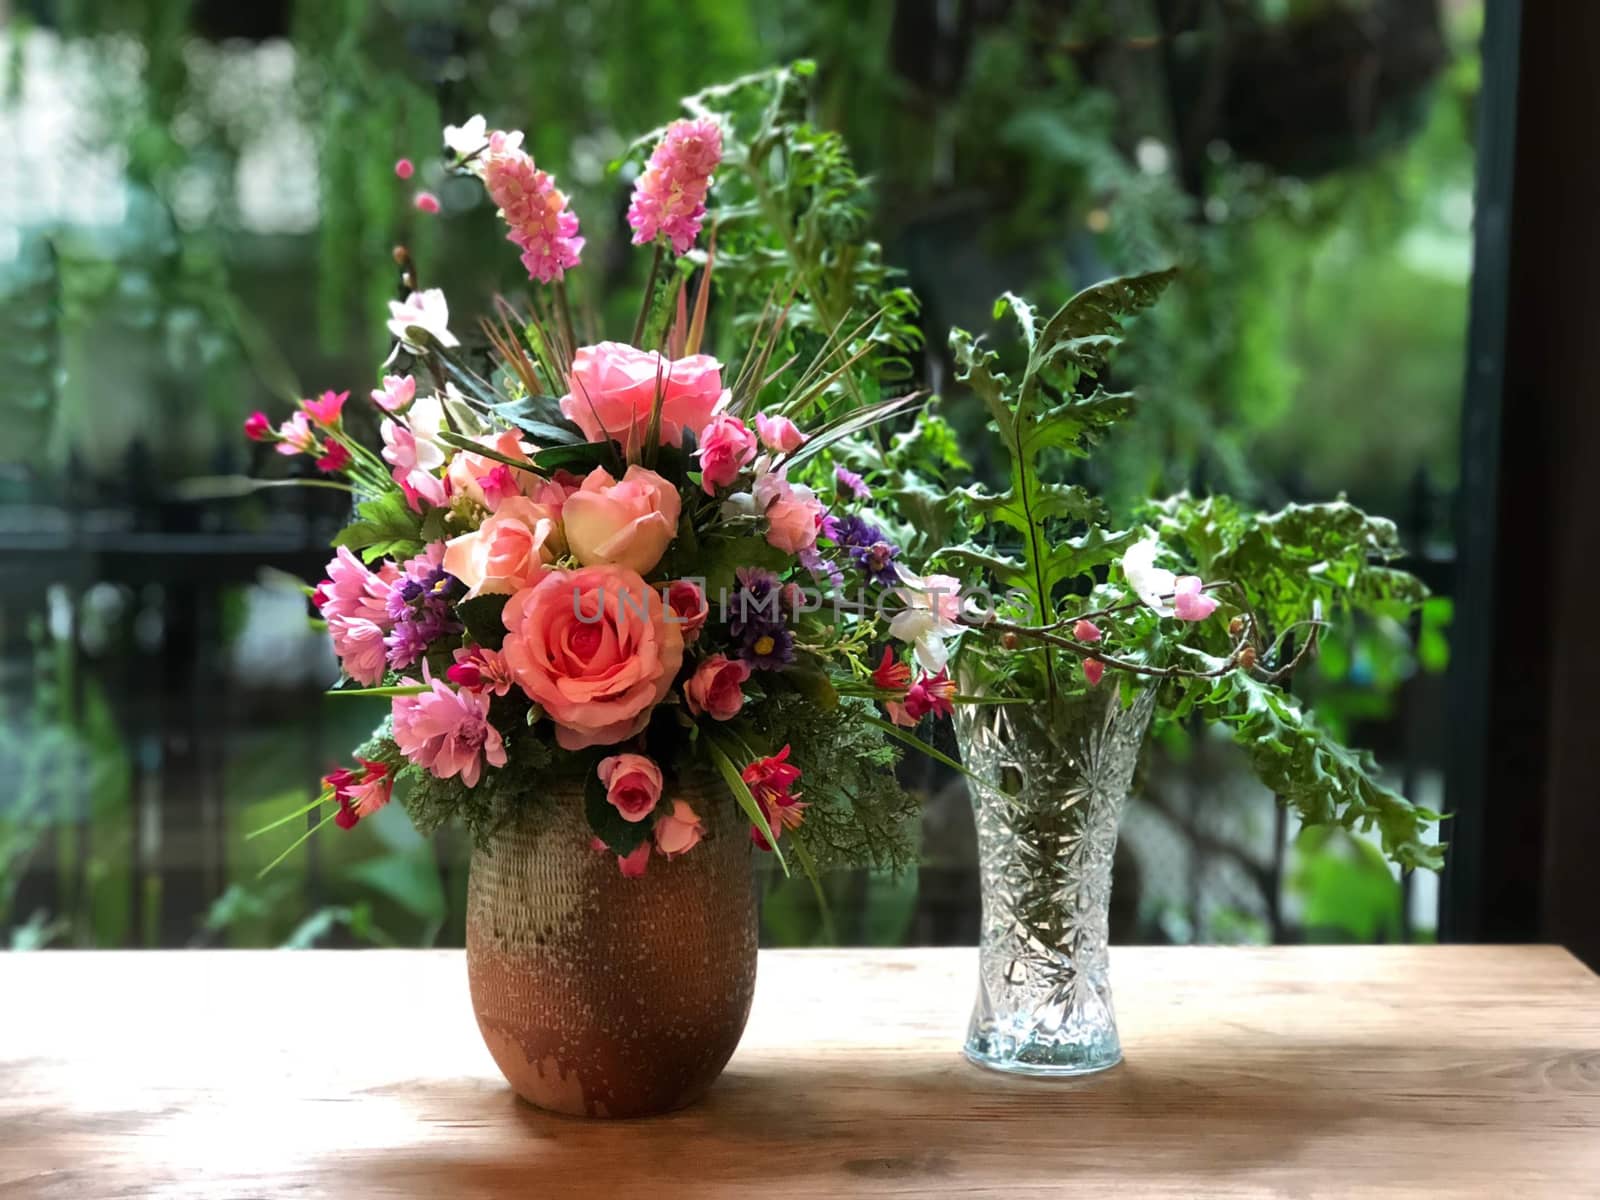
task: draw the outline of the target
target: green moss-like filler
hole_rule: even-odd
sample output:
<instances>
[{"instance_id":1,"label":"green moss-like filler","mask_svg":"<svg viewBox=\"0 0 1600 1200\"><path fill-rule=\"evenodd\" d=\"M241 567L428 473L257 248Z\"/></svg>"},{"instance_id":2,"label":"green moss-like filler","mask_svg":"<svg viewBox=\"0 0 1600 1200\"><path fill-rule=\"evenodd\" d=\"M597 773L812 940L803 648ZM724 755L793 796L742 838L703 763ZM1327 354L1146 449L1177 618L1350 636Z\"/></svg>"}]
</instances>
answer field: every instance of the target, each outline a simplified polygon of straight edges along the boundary
<instances>
[{"instance_id":1,"label":"green moss-like filler","mask_svg":"<svg viewBox=\"0 0 1600 1200\"><path fill-rule=\"evenodd\" d=\"M764 741L774 747L791 746L790 760L803 772L799 789L808 803L803 824L794 833L810 852L818 869L861 866L898 871L916 862L918 800L898 783L893 773L900 751L862 717L872 714L871 704L846 698L830 708L797 693L780 693L746 711Z\"/></svg>"}]
</instances>

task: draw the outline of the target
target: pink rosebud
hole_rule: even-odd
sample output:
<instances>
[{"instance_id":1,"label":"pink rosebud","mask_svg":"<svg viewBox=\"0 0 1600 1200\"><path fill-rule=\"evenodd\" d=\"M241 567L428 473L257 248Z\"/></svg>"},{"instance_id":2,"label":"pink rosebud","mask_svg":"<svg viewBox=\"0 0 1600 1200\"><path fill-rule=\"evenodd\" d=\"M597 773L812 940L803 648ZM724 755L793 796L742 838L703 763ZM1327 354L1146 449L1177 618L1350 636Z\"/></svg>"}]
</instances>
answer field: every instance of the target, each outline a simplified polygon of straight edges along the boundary
<instances>
[{"instance_id":1,"label":"pink rosebud","mask_svg":"<svg viewBox=\"0 0 1600 1200\"><path fill-rule=\"evenodd\" d=\"M258 411L253 413L245 420L243 428L246 436L253 441L264 442L270 440L272 434L270 422L263 412Z\"/></svg>"},{"instance_id":2,"label":"pink rosebud","mask_svg":"<svg viewBox=\"0 0 1600 1200\"><path fill-rule=\"evenodd\" d=\"M637 822L648 816L659 801L664 780L659 767L648 757L634 753L624 753L601 759L597 769L598 777L607 790L607 800L626 821Z\"/></svg>"},{"instance_id":3,"label":"pink rosebud","mask_svg":"<svg viewBox=\"0 0 1600 1200\"><path fill-rule=\"evenodd\" d=\"M348 391L337 393L327 390L316 400L304 399L301 403L303 410L319 425L329 429L335 426L340 422L342 408L349 395Z\"/></svg>"},{"instance_id":4,"label":"pink rosebud","mask_svg":"<svg viewBox=\"0 0 1600 1200\"><path fill-rule=\"evenodd\" d=\"M416 209L422 213L430 215L437 214L440 210L440 203L438 199L432 192L422 191L416 194L413 202Z\"/></svg>"},{"instance_id":5,"label":"pink rosebud","mask_svg":"<svg viewBox=\"0 0 1600 1200\"><path fill-rule=\"evenodd\" d=\"M373 389L370 394L372 401L380 408L389 413L395 413L407 407L414 400L416 383L412 376L393 376L385 375L383 379L383 388Z\"/></svg>"},{"instance_id":6,"label":"pink rosebud","mask_svg":"<svg viewBox=\"0 0 1600 1200\"><path fill-rule=\"evenodd\" d=\"M1083 662L1083 669L1085 677L1090 686L1097 686L1103 677L1105 669L1105 664L1096 658L1086 658Z\"/></svg>"},{"instance_id":7,"label":"pink rosebud","mask_svg":"<svg viewBox=\"0 0 1600 1200\"><path fill-rule=\"evenodd\" d=\"M744 701L741 685L747 680L751 672L749 664L717 654L701 662L691 677L684 685L684 694L689 710L696 715L706 714L718 721L726 721L737 715L741 709Z\"/></svg>"},{"instance_id":8,"label":"pink rosebud","mask_svg":"<svg viewBox=\"0 0 1600 1200\"><path fill-rule=\"evenodd\" d=\"M651 844L649 840L644 840L633 851L624 856L618 856L618 864L620 872L624 878L641 878L645 873L651 851Z\"/></svg>"},{"instance_id":9,"label":"pink rosebud","mask_svg":"<svg viewBox=\"0 0 1600 1200\"><path fill-rule=\"evenodd\" d=\"M1099 641L1103 636L1102 632L1096 624L1086 619L1080 619L1073 625L1073 634L1076 640L1085 643L1094 643Z\"/></svg>"},{"instance_id":10,"label":"pink rosebud","mask_svg":"<svg viewBox=\"0 0 1600 1200\"><path fill-rule=\"evenodd\" d=\"M756 426L760 440L765 447L773 452L790 453L800 448L807 438L789 418L782 416L769 417L763 413L756 416Z\"/></svg>"},{"instance_id":11,"label":"pink rosebud","mask_svg":"<svg viewBox=\"0 0 1600 1200\"><path fill-rule=\"evenodd\" d=\"M708 495L714 495L717 488L732 485L744 467L755 459L757 451L757 438L742 421L724 412L717 415L700 431L696 455L701 465L703 490Z\"/></svg>"},{"instance_id":12,"label":"pink rosebud","mask_svg":"<svg viewBox=\"0 0 1600 1200\"><path fill-rule=\"evenodd\" d=\"M690 580L676 580L669 585L666 597L668 607L673 615L667 618L669 623L675 622L680 624L684 642L694 641L709 616L709 606L701 586Z\"/></svg>"},{"instance_id":13,"label":"pink rosebud","mask_svg":"<svg viewBox=\"0 0 1600 1200\"><path fill-rule=\"evenodd\" d=\"M704 824L688 803L681 800L674 800L671 814L658 815L654 827L655 848L669 859L687 852L700 842L705 832Z\"/></svg>"},{"instance_id":14,"label":"pink rosebud","mask_svg":"<svg viewBox=\"0 0 1600 1200\"><path fill-rule=\"evenodd\" d=\"M790 482L776 472L758 477L752 490L757 508L769 524L765 539L773 546L789 554L796 554L814 547L824 515L824 509L810 488Z\"/></svg>"},{"instance_id":15,"label":"pink rosebud","mask_svg":"<svg viewBox=\"0 0 1600 1200\"><path fill-rule=\"evenodd\" d=\"M1200 621L1210 616L1218 606L1219 602L1216 598L1202 591L1203 584L1198 576L1185 576L1177 579L1174 586L1173 613L1178 619L1186 621Z\"/></svg>"},{"instance_id":16,"label":"pink rosebud","mask_svg":"<svg viewBox=\"0 0 1600 1200\"><path fill-rule=\"evenodd\" d=\"M414 164L407 158L401 157L394 165L394 172L397 177L402 180L409 180L412 176L414 172Z\"/></svg>"}]
</instances>

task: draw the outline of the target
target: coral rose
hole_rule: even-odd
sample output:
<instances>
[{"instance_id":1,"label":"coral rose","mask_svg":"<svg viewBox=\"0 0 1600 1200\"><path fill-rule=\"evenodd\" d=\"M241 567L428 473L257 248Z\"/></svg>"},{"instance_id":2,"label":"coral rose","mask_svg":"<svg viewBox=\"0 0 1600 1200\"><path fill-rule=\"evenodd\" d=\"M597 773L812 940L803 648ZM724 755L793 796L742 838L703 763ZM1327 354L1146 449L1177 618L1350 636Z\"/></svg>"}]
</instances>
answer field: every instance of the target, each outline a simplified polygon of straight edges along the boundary
<instances>
[{"instance_id":1,"label":"coral rose","mask_svg":"<svg viewBox=\"0 0 1600 1200\"><path fill-rule=\"evenodd\" d=\"M749 664L717 654L701 662L684 687L684 695L690 711L698 716L703 713L719 721L726 721L737 715L744 701L741 686L752 672Z\"/></svg>"},{"instance_id":2,"label":"coral rose","mask_svg":"<svg viewBox=\"0 0 1600 1200\"><path fill-rule=\"evenodd\" d=\"M539 477L527 471L517 470L497 460L472 451L460 451L450 461L446 473L452 497L463 496L491 511L497 510L502 500L518 494L531 494L541 481ZM527 461L533 448L523 442L515 429L508 429L495 436L478 439L481 444L501 457Z\"/></svg>"},{"instance_id":3,"label":"coral rose","mask_svg":"<svg viewBox=\"0 0 1600 1200\"><path fill-rule=\"evenodd\" d=\"M670 859L688 851L700 842L705 832L705 825L689 804L681 800L675 800L670 814L663 813L657 816L653 831L657 850Z\"/></svg>"},{"instance_id":4,"label":"coral rose","mask_svg":"<svg viewBox=\"0 0 1600 1200\"><path fill-rule=\"evenodd\" d=\"M478 530L447 541L442 566L469 588L466 599L485 594L512 594L537 582L559 551L559 529L545 510L520 494L503 501L498 509Z\"/></svg>"},{"instance_id":5,"label":"coral rose","mask_svg":"<svg viewBox=\"0 0 1600 1200\"><path fill-rule=\"evenodd\" d=\"M665 697L683 661L682 626L667 620L662 598L630 569L609 565L571 571L551 570L534 586L518 592L507 602L502 619L508 631L502 652L517 683L555 722L558 743L567 750L618 743L643 729L654 706Z\"/></svg>"},{"instance_id":6,"label":"coral rose","mask_svg":"<svg viewBox=\"0 0 1600 1200\"><path fill-rule=\"evenodd\" d=\"M646 439L659 385L662 397L659 439L661 445L680 446L684 432L702 430L722 402L721 364L709 355L694 355L672 361L621 343L604 342L576 350L568 380L569 393L560 400L562 414L578 425L590 442L614 439L628 451L641 447Z\"/></svg>"},{"instance_id":7,"label":"coral rose","mask_svg":"<svg viewBox=\"0 0 1600 1200\"><path fill-rule=\"evenodd\" d=\"M625 753L604 758L598 763L597 776L607 790L607 800L627 822L640 822L652 812L660 798L663 784L662 773L658 765L646 756L635 753Z\"/></svg>"},{"instance_id":8,"label":"coral rose","mask_svg":"<svg viewBox=\"0 0 1600 1200\"><path fill-rule=\"evenodd\" d=\"M695 640L709 616L709 605L701 585L689 579L682 579L671 582L666 593L667 604L677 622L681 624L683 636L686 642Z\"/></svg>"},{"instance_id":9,"label":"coral rose","mask_svg":"<svg viewBox=\"0 0 1600 1200\"><path fill-rule=\"evenodd\" d=\"M620 482L602 467L596 467L584 480L579 490L568 496L561 512L569 549L586 566L617 564L643 575L655 566L676 534L681 505L678 491L655 471L636 465L630 466Z\"/></svg>"}]
</instances>

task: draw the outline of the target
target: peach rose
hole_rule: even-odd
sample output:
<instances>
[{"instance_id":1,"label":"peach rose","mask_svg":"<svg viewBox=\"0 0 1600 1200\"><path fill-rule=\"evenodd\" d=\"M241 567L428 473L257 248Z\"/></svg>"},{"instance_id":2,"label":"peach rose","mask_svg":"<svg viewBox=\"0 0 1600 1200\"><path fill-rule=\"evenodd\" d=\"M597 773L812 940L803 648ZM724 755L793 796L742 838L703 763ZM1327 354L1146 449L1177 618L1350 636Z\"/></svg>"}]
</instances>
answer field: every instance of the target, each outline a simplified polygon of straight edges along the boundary
<instances>
[{"instance_id":1,"label":"peach rose","mask_svg":"<svg viewBox=\"0 0 1600 1200\"><path fill-rule=\"evenodd\" d=\"M570 571L550 570L533 586L515 593L501 615L508 632L502 651L516 682L555 722L558 744L569 750L617 743L643 730L653 709L666 695L682 663L683 643L680 625L668 622L663 601L634 571L613 564Z\"/></svg>"},{"instance_id":2,"label":"peach rose","mask_svg":"<svg viewBox=\"0 0 1600 1200\"><path fill-rule=\"evenodd\" d=\"M719 721L726 721L737 715L744 701L741 686L751 673L749 665L741 661L731 660L720 653L701 662L684 687L684 695L690 711L696 715L704 713Z\"/></svg>"},{"instance_id":3,"label":"peach rose","mask_svg":"<svg viewBox=\"0 0 1600 1200\"><path fill-rule=\"evenodd\" d=\"M693 355L676 361L620 343L604 342L576 350L568 380L568 394L559 401L563 415L578 425L590 442L611 438L630 451L641 447L647 435L659 385L662 397L659 439L662 445L680 446L685 430L699 431L723 402L720 362L708 355Z\"/></svg>"},{"instance_id":4,"label":"peach rose","mask_svg":"<svg viewBox=\"0 0 1600 1200\"><path fill-rule=\"evenodd\" d=\"M598 779L607 788L607 800L627 822L638 822L648 816L660 799L663 783L662 771L649 757L634 753L624 753L602 759L597 766Z\"/></svg>"},{"instance_id":5,"label":"peach rose","mask_svg":"<svg viewBox=\"0 0 1600 1200\"><path fill-rule=\"evenodd\" d=\"M560 551L559 528L546 509L519 495L506 499L478 530L447 541L442 568L468 586L467 598L485 594L512 594L537 582Z\"/></svg>"},{"instance_id":6,"label":"peach rose","mask_svg":"<svg viewBox=\"0 0 1600 1200\"><path fill-rule=\"evenodd\" d=\"M702 587L692 580L684 579L671 582L666 593L667 605L682 628L683 637L686 642L695 640L709 616L709 605Z\"/></svg>"},{"instance_id":7,"label":"peach rose","mask_svg":"<svg viewBox=\"0 0 1600 1200\"><path fill-rule=\"evenodd\" d=\"M773 546L791 555L814 547L824 511L810 488L793 484L778 474L766 474L757 479L753 491L757 509L766 516L769 528L765 539Z\"/></svg>"},{"instance_id":8,"label":"peach rose","mask_svg":"<svg viewBox=\"0 0 1600 1200\"><path fill-rule=\"evenodd\" d=\"M636 465L630 466L620 482L602 467L596 467L562 506L562 520L570 551L586 566L617 564L643 575L655 566L676 534L681 505L678 490L652 470Z\"/></svg>"},{"instance_id":9,"label":"peach rose","mask_svg":"<svg viewBox=\"0 0 1600 1200\"><path fill-rule=\"evenodd\" d=\"M674 800L671 814L659 814L654 825L654 835L656 848L669 859L687 852L700 842L705 832L704 824L689 804L681 800Z\"/></svg>"},{"instance_id":10,"label":"peach rose","mask_svg":"<svg viewBox=\"0 0 1600 1200\"><path fill-rule=\"evenodd\" d=\"M702 487L707 495L713 495L718 487L727 487L736 480L741 470L756 457L758 439L738 417L723 413L715 416L699 433L696 455L702 468Z\"/></svg>"},{"instance_id":11,"label":"peach rose","mask_svg":"<svg viewBox=\"0 0 1600 1200\"><path fill-rule=\"evenodd\" d=\"M502 500L518 494L528 494L534 486L542 481L533 472L518 470L496 460L472 451L460 451L451 459L446 472L452 497L464 495L483 507L495 512ZM516 430L508 429L495 436L478 439L480 443L502 457L527 461L533 448L521 440Z\"/></svg>"}]
</instances>

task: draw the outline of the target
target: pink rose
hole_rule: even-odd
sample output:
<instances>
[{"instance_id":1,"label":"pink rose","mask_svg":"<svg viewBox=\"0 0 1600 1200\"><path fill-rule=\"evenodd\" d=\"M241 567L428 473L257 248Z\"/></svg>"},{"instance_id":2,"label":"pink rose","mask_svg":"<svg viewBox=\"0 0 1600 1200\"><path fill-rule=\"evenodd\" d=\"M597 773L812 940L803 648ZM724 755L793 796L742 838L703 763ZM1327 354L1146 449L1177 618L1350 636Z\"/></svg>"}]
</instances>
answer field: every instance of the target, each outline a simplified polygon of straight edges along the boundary
<instances>
[{"instance_id":1,"label":"pink rose","mask_svg":"<svg viewBox=\"0 0 1600 1200\"><path fill-rule=\"evenodd\" d=\"M823 508L810 488L790 483L783 476L774 473L761 476L756 481L753 491L757 509L765 515L769 526L766 537L771 545L792 555L814 547L823 516Z\"/></svg>"},{"instance_id":2,"label":"pink rose","mask_svg":"<svg viewBox=\"0 0 1600 1200\"><path fill-rule=\"evenodd\" d=\"M654 825L655 848L670 859L687 852L700 842L705 832L704 824L688 803L681 800L674 800L671 814L659 814Z\"/></svg>"},{"instance_id":3,"label":"pink rose","mask_svg":"<svg viewBox=\"0 0 1600 1200\"><path fill-rule=\"evenodd\" d=\"M701 662L691 677L684 685L684 694L690 711L696 715L704 713L719 721L727 721L739 713L744 699L741 686L751 673L749 665L741 661L731 660L720 653Z\"/></svg>"},{"instance_id":4,"label":"pink rose","mask_svg":"<svg viewBox=\"0 0 1600 1200\"><path fill-rule=\"evenodd\" d=\"M517 494L530 494L542 481L531 472L516 470L496 460L471 451L460 451L450 461L446 473L452 497L465 496L490 511L496 511L502 500ZM517 431L508 429L495 436L478 439L486 448L494 451L501 457L527 461L533 448L522 442ZM557 504L557 510L546 515L557 518L560 510Z\"/></svg>"},{"instance_id":5,"label":"pink rose","mask_svg":"<svg viewBox=\"0 0 1600 1200\"><path fill-rule=\"evenodd\" d=\"M641 878L645 873L651 850L651 843L645 839L634 850L627 855L619 855L617 859L620 872L625 878Z\"/></svg>"},{"instance_id":6,"label":"pink rose","mask_svg":"<svg viewBox=\"0 0 1600 1200\"><path fill-rule=\"evenodd\" d=\"M781 416L769 417L763 413L756 416L756 425L761 443L768 449L777 453L791 453L801 447L807 439L789 418Z\"/></svg>"},{"instance_id":7,"label":"pink rose","mask_svg":"<svg viewBox=\"0 0 1600 1200\"><path fill-rule=\"evenodd\" d=\"M722 401L721 364L709 355L695 355L672 361L621 343L604 342L576 350L568 380L569 393L559 401L564 415L580 427L589 441L615 440L629 452L642 446L647 435L659 385L662 401L659 436L661 445L681 445L684 430L698 431L705 426Z\"/></svg>"},{"instance_id":8,"label":"pink rose","mask_svg":"<svg viewBox=\"0 0 1600 1200\"><path fill-rule=\"evenodd\" d=\"M580 489L568 497L561 512L566 538L572 553L586 566L618 564L642 575L655 566L676 534L681 505L678 490L652 470L636 465L629 467L620 483L602 467L596 467L585 479Z\"/></svg>"},{"instance_id":9,"label":"pink rose","mask_svg":"<svg viewBox=\"0 0 1600 1200\"><path fill-rule=\"evenodd\" d=\"M667 605L681 626L683 637L686 642L695 640L709 616L709 605L701 586L689 579L673 581L669 586L666 595Z\"/></svg>"},{"instance_id":10,"label":"pink rose","mask_svg":"<svg viewBox=\"0 0 1600 1200\"><path fill-rule=\"evenodd\" d=\"M702 487L707 495L713 495L718 487L725 487L733 483L742 469L756 457L757 438L742 421L726 413L717 415L700 431L696 453L702 468Z\"/></svg>"},{"instance_id":11,"label":"pink rose","mask_svg":"<svg viewBox=\"0 0 1600 1200\"><path fill-rule=\"evenodd\" d=\"M468 586L467 598L485 594L512 594L537 582L557 556L558 531L554 522L532 501L519 495L502 502L498 510L476 531L447 541L442 568Z\"/></svg>"},{"instance_id":12,"label":"pink rose","mask_svg":"<svg viewBox=\"0 0 1600 1200\"><path fill-rule=\"evenodd\" d=\"M665 697L683 661L682 627L667 621L663 601L634 571L611 564L572 571L550 570L537 584L516 593L507 603L502 618L508 632L502 652L516 681L556 724L558 744L569 750L620 742L643 729L654 706Z\"/></svg>"},{"instance_id":13,"label":"pink rose","mask_svg":"<svg viewBox=\"0 0 1600 1200\"><path fill-rule=\"evenodd\" d=\"M661 795L663 780L660 768L648 757L634 753L625 753L601 759L597 768L598 777L607 790L607 800L627 822L638 822L648 816L655 807Z\"/></svg>"}]
</instances>

